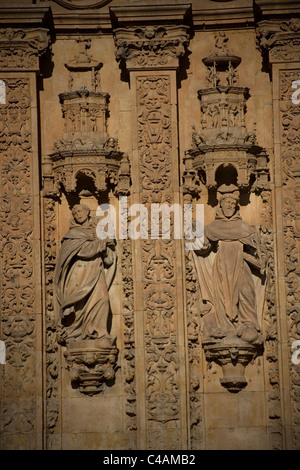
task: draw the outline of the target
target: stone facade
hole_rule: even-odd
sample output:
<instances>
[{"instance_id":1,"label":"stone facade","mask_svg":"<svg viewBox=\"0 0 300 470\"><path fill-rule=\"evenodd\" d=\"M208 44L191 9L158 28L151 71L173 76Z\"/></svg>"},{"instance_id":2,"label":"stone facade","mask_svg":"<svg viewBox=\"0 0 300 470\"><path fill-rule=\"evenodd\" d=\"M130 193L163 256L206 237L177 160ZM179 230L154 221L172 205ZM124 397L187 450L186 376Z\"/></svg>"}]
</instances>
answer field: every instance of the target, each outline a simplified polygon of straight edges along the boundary
<instances>
[{"instance_id":1,"label":"stone facade","mask_svg":"<svg viewBox=\"0 0 300 470\"><path fill-rule=\"evenodd\" d=\"M0 111L1 183L0 188L1 252L0 361L1 449L46 450L74 449L151 450L271 450L300 449L299 353L300 337L299 237L300 199L299 181L300 69L300 7L296 1L193 0L189 3L148 0L18 0L0 2ZM179 235L176 211L186 207L204 207L204 233L202 245L198 234L192 249L187 249L187 239ZM168 234L151 210L162 208L162 220L172 207ZM116 230L103 237L111 222L101 223L110 211Z\"/></svg>"}]
</instances>

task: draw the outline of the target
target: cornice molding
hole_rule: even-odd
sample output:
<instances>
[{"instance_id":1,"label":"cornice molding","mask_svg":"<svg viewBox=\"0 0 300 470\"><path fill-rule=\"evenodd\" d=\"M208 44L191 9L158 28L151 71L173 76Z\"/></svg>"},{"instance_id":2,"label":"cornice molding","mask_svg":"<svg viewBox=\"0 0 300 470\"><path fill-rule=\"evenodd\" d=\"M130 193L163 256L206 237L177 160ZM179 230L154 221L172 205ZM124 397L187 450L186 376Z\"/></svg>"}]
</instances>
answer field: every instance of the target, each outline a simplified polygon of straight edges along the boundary
<instances>
[{"instance_id":1,"label":"cornice molding","mask_svg":"<svg viewBox=\"0 0 300 470\"><path fill-rule=\"evenodd\" d=\"M132 25L138 25L147 23L166 24L187 24L189 18L191 14L191 3L185 3L187 4L153 5L142 5L109 7L113 28Z\"/></svg>"},{"instance_id":2,"label":"cornice molding","mask_svg":"<svg viewBox=\"0 0 300 470\"><path fill-rule=\"evenodd\" d=\"M265 19L281 15L295 15L300 13L300 5L299 0L255 0L255 4L259 9L262 19Z\"/></svg>"},{"instance_id":3,"label":"cornice molding","mask_svg":"<svg viewBox=\"0 0 300 470\"><path fill-rule=\"evenodd\" d=\"M1 27L12 25L19 25L20 27L41 26L45 26L48 19L51 14L51 10L49 6L23 6L25 5L12 7L6 6L0 6L0 23Z\"/></svg>"},{"instance_id":4,"label":"cornice molding","mask_svg":"<svg viewBox=\"0 0 300 470\"><path fill-rule=\"evenodd\" d=\"M86 10L90 9L101 8L111 2L113 0L72 0L52 0L56 3L67 9L72 10Z\"/></svg>"}]
</instances>

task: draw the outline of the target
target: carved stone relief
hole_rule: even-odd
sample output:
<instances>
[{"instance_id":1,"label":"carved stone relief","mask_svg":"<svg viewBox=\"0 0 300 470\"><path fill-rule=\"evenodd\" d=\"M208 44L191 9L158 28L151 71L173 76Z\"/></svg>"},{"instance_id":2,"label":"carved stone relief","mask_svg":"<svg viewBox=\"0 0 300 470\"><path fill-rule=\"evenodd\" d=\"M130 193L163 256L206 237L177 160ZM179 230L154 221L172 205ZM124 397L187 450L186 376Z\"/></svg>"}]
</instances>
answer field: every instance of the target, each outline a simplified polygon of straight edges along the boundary
<instances>
[{"instance_id":1,"label":"carved stone relief","mask_svg":"<svg viewBox=\"0 0 300 470\"><path fill-rule=\"evenodd\" d=\"M299 215L299 141L298 137L299 125L299 103L297 97L299 78L299 72L300 50L299 46L300 30L300 23L299 18L290 18L285 20L267 20L259 22L258 33L258 41L262 50L268 57L274 78L274 94L278 100L277 109L279 117L275 127L275 132L279 142L276 155L277 159L275 170L276 178L280 183L275 190L282 203L282 210L275 214L276 223L280 229L276 235L277 239L279 261L277 266L278 276L284 277L284 288L277 286L281 293L279 300L279 307L286 322L282 328L286 332L282 342L286 341L290 352L294 341L298 341L299 337L299 233L298 225ZM291 427L292 441L293 448L299 448L299 411L299 377L298 366L289 361L289 365L282 365L289 368L287 387L289 393L285 395L284 399L289 402L292 410ZM280 387L285 388L285 375L279 382L279 374L278 369L272 379L276 389L270 399L275 405L272 416L279 419L280 415L278 403L278 398ZM284 345L280 345L271 357L282 354L285 360ZM280 418L284 421L284 415Z\"/></svg>"},{"instance_id":2,"label":"carved stone relief","mask_svg":"<svg viewBox=\"0 0 300 470\"><path fill-rule=\"evenodd\" d=\"M122 279L124 291L124 301L123 305L124 311L124 336L123 367L125 386L124 384L124 389L126 396L126 403L125 407L126 419L126 431L129 434L137 430L137 422L136 417L137 413L136 406L136 384L135 349L134 296L133 284L134 280L133 271L133 257L131 244L131 240L120 240L121 250L121 255L120 260L122 275Z\"/></svg>"},{"instance_id":3,"label":"carved stone relief","mask_svg":"<svg viewBox=\"0 0 300 470\"><path fill-rule=\"evenodd\" d=\"M65 91L56 96L61 105L63 130L50 155L42 156L43 192L39 194L39 142L48 147L48 139L38 135L38 105L33 104L39 91L41 106L54 99L50 92L62 83L54 71L52 77L38 76L39 58L48 48L48 30L41 28L3 28L0 32L0 159L1 276L0 339L1 448L49 448L86 440L87 432L74 430L74 436L67 436L65 412L74 396L84 409L120 399L123 415L117 433L124 448L201 449L209 445L209 428L207 407L210 391L241 405L244 413L244 398L255 395L264 411L265 444L273 449L299 448L300 424L299 365L289 360L294 341L300 341L300 289L299 285L300 225L299 140L300 107L300 18L261 21L258 28L260 46L267 53L272 69L273 102L264 98L264 105L274 112L274 153L261 147L253 130L246 129L249 88L239 85L240 57L232 52L224 32L215 35L215 50L203 60L207 83L198 92L201 115L200 130L192 129L192 144L184 156L183 185L180 189L177 128L184 134L182 123L177 121L176 83L176 70L190 38L187 25L155 23L156 12L150 7L151 20L145 20L148 6L142 6L143 26L114 29L117 57L130 73L111 85L121 93L110 110L110 95L101 90L100 70L104 64L90 56L91 39L77 36L76 20L86 35L94 17L104 19L107 37L112 41L109 9L99 12L110 0L55 0L47 2L55 13L54 23L62 21L56 41L74 41L76 52L65 65L69 75ZM215 219L205 227L205 245L185 252L181 240L170 239L150 238L118 240L118 244L96 238L96 223L85 206L76 204L91 195L97 201L130 193L130 202L141 202L150 211L151 204L194 203L207 197L210 217L216 208ZM131 117L133 154L130 160L107 131L108 116L112 109ZM120 338L110 334L109 321L112 290L120 281L123 296L120 300ZM194 61L202 33L199 10L194 17L193 55L186 83L181 83L180 98L185 99L184 91L193 88ZM110 438L99 424L90 441L97 446ZM74 218L67 233L60 227L61 220L72 213ZM64 31L68 11L73 15L70 30ZM123 380L110 390L119 364L118 379ZM1 364L1 340L5 346L5 364ZM123 8L123 25L130 18ZM84 19L76 19L76 10L82 11ZM112 285L117 265L119 278ZM140 17L129 20L131 25L140 21ZM42 245L37 237L42 227ZM102 35L102 24L94 35ZM132 183L131 165L135 165ZM254 90L254 101L260 95Z\"/></svg>"},{"instance_id":4,"label":"carved stone relief","mask_svg":"<svg viewBox=\"0 0 300 470\"><path fill-rule=\"evenodd\" d=\"M54 302L54 273L58 249L57 218L57 213L56 200L46 196L43 200L44 232L43 254L44 264L45 287L44 296L45 324L46 340L46 375L45 379L46 387L46 427L45 431L47 438L47 448L51 448L48 442L50 434L54 433L57 426L60 412L59 389L59 381L60 353L57 341L57 325Z\"/></svg>"},{"instance_id":5,"label":"carved stone relief","mask_svg":"<svg viewBox=\"0 0 300 470\"><path fill-rule=\"evenodd\" d=\"M202 185L207 187L210 205L215 198L219 203L215 221L205 228L204 245L195 250L195 264L199 282L202 344L207 362L215 362L222 366L224 376L220 380L222 385L232 392L238 392L246 386L247 382L244 375L245 366L263 352L262 321L265 299L265 282L267 258L267 252L261 245L259 229L241 220L238 210L239 191L254 191L259 193L270 188L269 183L268 155L257 143L255 134L247 131L244 119L248 89L238 86L237 68L241 59L229 51L225 33L215 34L215 51L203 60L207 70L208 87L200 90L198 94L201 103L202 129L200 133L193 131L193 148L185 153L185 171L183 175L184 192L198 198Z\"/></svg>"},{"instance_id":6,"label":"carved stone relief","mask_svg":"<svg viewBox=\"0 0 300 470\"><path fill-rule=\"evenodd\" d=\"M152 203L174 203L174 188L172 179L174 155L172 144L176 130L172 116L171 89L173 91L175 75L171 75L169 71L178 67L178 59L184 52L188 41L187 26L162 26L150 25L145 27L119 28L114 30L117 55L120 60L125 62L128 71L133 72L135 89L136 117L136 134L139 172L136 189L140 195L140 202L146 206L149 215ZM170 449L180 446L181 439L179 426L181 411L179 388L178 359L178 341L176 327L177 318L176 305L176 269L177 259L175 242L172 238L168 239L160 238L153 240L148 233L139 243L142 266L142 286L144 293L141 306L144 314L144 326L143 339L144 345L146 417L147 439L144 444L148 448ZM139 263L139 259L133 259L133 263Z\"/></svg>"},{"instance_id":7,"label":"carved stone relief","mask_svg":"<svg viewBox=\"0 0 300 470\"><path fill-rule=\"evenodd\" d=\"M267 403L268 409L268 424L270 428L270 440L272 449L282 449L283 441L282 430L280 426L282 417L281 410L281 399L279 389L280 385L279 370L278 351L279 329L277 315L275 276L274 245L274 234L273 225L274 221L272 195L271 191L265 190L260 193L262 200L262 208L260 212L259 222L261 243L268 260L265 293L265 308L263 314L264 336L264 354L266 362L266 368L268 380L268 399Z\"/></svg>"},{"instance_id":8,"label":"carved stone relief","mask_svg":"<svg viewBox=\"0 0 300 470\"><path fill-rule=\"evenodd\" d=\"M97 238L96 231L97 221L91 218L86 207L81 204L74 205L74 201L79 200L82 194L92 194L98 201L102 194L112 189L117 194L127 194L129 190L130 176L130 168L127 155L119 151L117 141L107 134L107 122L109 95L99 90L100 83L99 70L103 66L89 55L90 39L80 38L76 41L80 52L73 59L65 65L69 72L69 91L60 94L64 123L64 132L61 140L55 143L53 153L44 160L43 173L45 204L45 250L48 255L52 245L51 261L45 265L46 273L46 298L45 302L48 307L49 322L47 329L50 340L56 331L59 343L66 347L65 356L73 386L78 387L81 392L90 395L101 392L105 383L113 383L118 352L116 345L116 338L109 335L107 328L110 311L110 306L108 290L113 280L116 264L115 248L113 243L108 247L105 241ZM63 194L72 199L71 207L74 218L69 231L64 236L59 253L55 253L56 242L51 245L51 239L57 239L57 220L55 225L55 203ZM54 398L56 386L53 374L48 374L49 388L52 398L53 419L49 422L54 422L58 404ZM57 355L54 346L49 344L48 359L51 370L56 370ZM79 86L84 82L88 86Z\"/></svg>"},{"instance_id":9,"label":"carved stone relief","mask_svg":"<svg viewBox=\"0 0 300 470\"><path fill-rule=\"evenodd\" d=\"M177 390L178 377L176 369L176 346L174 305L175 297L175 249L173 240L142 240L142 255L144 276L145 340L147 380L146 386L147 412L150 427L158 428L154 433L163 437L163 429L173 425L180 419L180 411ZM141 157L140 182L142 201L149 207L152 202L172 202L171 173L171 144L170 135L171 131L170 98L170 82L167 76L154 75L150 77L144 76L139 76L137 82L139 153ZM155 441L150 432L149 439L150 446Z\"/></svg>"},{"instance_id":10,"label":"carved stone relief","mask_svg":"<svg viewBox=\"0 0 300 470\"><path fill-rule=\"evenodd\" d=\"M189 27L185 25L178 25L174 26L170 25L147 25L136 27L118 28L114 30L117 53L118 58L126 62L126 69L131 70L142 68L146 68L149 70L153 68L168 69L177 69L178 65L178 58L184 55L186 46L188 42L188 33Z\"/></svg>"},{"instance_id":11,"label":"carved stone relief","mask_svg":"<svg viewBox=\"0 0 300 470\"><path fill-rule=\"evenodd\" d=\"M199 302L200 296L199 281L195 267L194 253L190 250L185 250L185 279L186 293L187 331L190 382L189 386L190 420L191 449L196 449L198 450L203 448L203 432L202 425L203 407L202 402L203 396L201 384L201 377L198 375L202 365L200 333L199 314ZM185 204L191 204L191 196L186 193L185 198Z\"/></svg>"},{"instance_id":12,"label":"carved stone relief","mask_svg":"<svg viewBox=\"0 0 300 470\"><path fill-rule=\"evenodd\" d=\"M244 377L244 367L258 355L262 353L261 319L264 301L264 295L266 258L262 252L258 233L255 227L251 227L241 219L238 210L238 188L233 185L222 185L218 188L219 198L219 206L216 212L215 221L205 227L205 236L203 246L195 250L196 255L195 260L201 294L201 315L202 343L208 361L214 361L221 365L223 369L224 376L220 383L230 391L238 391L248 383Z\"/></svg>"},{"instance_id":13,"label":"carved stone relief","mask_svg":"<svg viewBox=\"0 0 300 470\"><path fill-rule=\"evenodd\" d=\"M7 100L6 105L1 105L1 113L5 125L1 133L1 249L2 254L1 285L2 296L1 307L1 333L6 346L6 363L2 379L2 415L1 424L2 445L14 448L12 436L17 435L25 443L25 447L31 448L34 440L36 413L35 392L36 381L35 366L35 357L32 353L35 348L36 333L35 328L35 294L34 290L33 231L32 176L31 121L30 98L30 82L28 78L5 78Z\"/></svg>"},{"instance_id":14,"label":"carved stone relief","mask_svg":"<svg viewBox=\"0 0 300 470\"><path fill-rule=\"evenodd\" d=\"M18 29L12 28L0 29L0 68L7 70L5 71L14 70L18 71L22 70L39 71L39 57L46 52L49 43L48 30L43 28Z\"/></svg>"},{"instance_id":15,"label":"carved stone relief","mask_svg":"<svg viewBox=\"0 0 300 470\"><path fill-rule=\"evenodd\" d=\"M274 63L286 62L299 60L300 56L300 47L299 43L300 33L300 18L291 18L281 21L275 20L266 20L259 22L258 33L258 40L261 48L267 50L269 54L269 62Z\"/></svg>"},{"instance_id":16,"label":"carved stone relief","mask_svg":"<svg viewBox=\"0 0 300 470\"><path fill-rule=\"evenodd\" d=\"M59 342L67 346L66 357L69 366L72 382L79 382L80 389L83 393L92 394L99 392L104 381L111 381L114 377L114 368L117 356L116 339L108 333L108 320L110 312L110 304L108 290L113 280L116 267L116 259L113 241L101 240L97 238L95 222L91 218L89 208L82 204L78 204L73 207L72 212L74 219L69 230L63 239L61 248L57 259L54 280L55 293L57 305L57 313L61 320L61 328Z\"/></svg>"},{"instance_id":17,"label":"carved stone relief","mask_svg":"<svg viewBox=\"0 0 300 470\"><path fill-rule=\"evenodd\" d=\"M37 136L35 130L37 117L35 72L39 71L39 58L48 48L48 31L43 28L1 28L0 36L1 102L0 106L1 194L0 208L1 228L1 300L0 325L1 339L5 344L6 358L1 375L1 432L1 440L0 447L4 449L35 449L41 446L36 432L42 418L38 410L36 393L41 393L40 380L36 370L41 359L35 352L41 348L39 341L39 324L40 304L36 289L40 282L39 264L35 261L40 258L37 236L39 225L36 215L38 204L36 193L38 185L37 174Z\"/></svg>"}]
</instances>

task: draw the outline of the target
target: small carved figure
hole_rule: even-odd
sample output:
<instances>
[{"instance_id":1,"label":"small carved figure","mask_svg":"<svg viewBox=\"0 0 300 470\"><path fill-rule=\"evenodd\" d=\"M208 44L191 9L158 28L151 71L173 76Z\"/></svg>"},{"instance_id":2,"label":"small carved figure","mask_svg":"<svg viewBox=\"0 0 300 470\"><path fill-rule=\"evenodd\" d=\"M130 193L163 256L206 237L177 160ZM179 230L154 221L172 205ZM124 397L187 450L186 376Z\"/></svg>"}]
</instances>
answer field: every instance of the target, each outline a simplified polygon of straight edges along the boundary
<instances>
[{"instance_id":1,"label":"small carved figure","mask_svg":"<svg viewBox=\"0 0 300 470\"><path fill-rule=\"evenodd\" d=\"M210 105L208 109L208 116L210 116L211 120L211 127L216 128L220 127L220 110L218 106L216 105Z\"/></svg>"},{"instance_id":2,"label":"small carved figure","mask_svg":"<svg viewBox=\"0 0 300 470\"><path fill-rule=\"evenodd\" d=\"M108 335L107 324L110 311L110 304L108 291L112 282L116 263L115 253L113 249L114 242L96 238L96 221L90 217L90 210L86 205L78 204L73 207L72 213L74 218L71 224L70 229L64 237L57 261L55 275L55 288L58 311L63 327L62 341L68 342L102 338Z\"/></svg>"},{"instance_id":3,"label":"small carved figure","mask_svg":"<svg viewBox=\"0 0 300 470\"><path fill-rule=\"evenodd\" d=\"M230 338L237 337L246 342L258 344L261 340L259 318L258 313L263 294L263 283L262 279L264 275L266 260L261 252L257 231L241 219L238 208L238 188L233 185L224 185L219 188L219 206L217 210L215 220L205 228L204 244L200 249L195 251L195 259L202 299L203 331L206 341L218 341Z\"/></svg>"},{"instance_id":4,"label":"small carved figure","mask_svg":"<svg viewBox=\"0 0 300 470\"><path fill-rule=\"evenodd\" d=\"M229 108L229 126L234 127L238 125L239 111L239 109L237 105L232 104Z\"/></svg>"},{"instance_id":5,"label":"small carved figure","mask_svg":"<svg viewBox=\"0 0 300 470\"><path fill-rule=\"evenodd\" d=\"M109 137L106 141L104 145L104 148L108 150L116 150L117 148L117 140L112 137Z\"/></svg>"},{"instance_id":6,"label":"small carved figure","mask_svg":"<svg viewBox=\"0 0 300 470\"><path fill-rule=\"evenodd\" d=\"M226 35L223 31L219 31L214 37L215 41L215 47L217 51L217 54L227 54L229 53L227 45L228 39Z\"/></svg>"},{"instance_id":7,"label":"small carved figure","mask_svg":"<svg viewBox=\"0 0 300 470\"><path fill-rule=\"evenodd\" d=\"M215 87L217 87L220 83L220 79L217 72L215 62L213 66L208 66L207 69L207 80L210 86Z\"/></svg>"}]
</instances>

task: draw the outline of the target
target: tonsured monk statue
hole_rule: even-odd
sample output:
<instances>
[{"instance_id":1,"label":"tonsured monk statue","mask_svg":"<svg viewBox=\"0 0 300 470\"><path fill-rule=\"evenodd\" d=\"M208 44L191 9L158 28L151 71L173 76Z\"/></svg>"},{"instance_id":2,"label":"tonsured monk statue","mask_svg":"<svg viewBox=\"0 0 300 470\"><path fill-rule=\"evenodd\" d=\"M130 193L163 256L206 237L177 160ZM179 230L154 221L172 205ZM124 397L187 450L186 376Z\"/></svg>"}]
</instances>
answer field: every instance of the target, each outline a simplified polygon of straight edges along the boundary
<instances>
[{"instance_id":1,"label":"tonsured monk statue","mask_svg":"<svg viewBox=\"0 0 300 470\"><path fill-rule=\"evenodd\" d=\"M112 241L97 239L95 221L90 217L90 210L86 205L78 204L73 207L72 214L74 218L69 230L63 239L56 266L54 282L58 312L64 328L63 339L67 342L79 340L98 339L108 335L107 326L110 309L109 295L108 291L112 281L115 269L115 255L112 249Z\"/></svg>"},{"instance_id":2,"label":"tonsured monk statue","mask_svg":"<svg viewBox=\"0 0 300 470\"><path fill-rule=\"evenodd\" d=\"M202 300L201 312L203 316L203 333L206 341L231 340L235 337L247 342L252 343L260 341L260 325L259 319L264 288L263 281L265 266L265 258L261 253L258 235L257 231L241 219L238 208L239 190L233 185L224 185L219 188L219 204L214 221L204 228L204 244L199 250L195 250L195 260Z\"/></svg>"}]
</instances>

